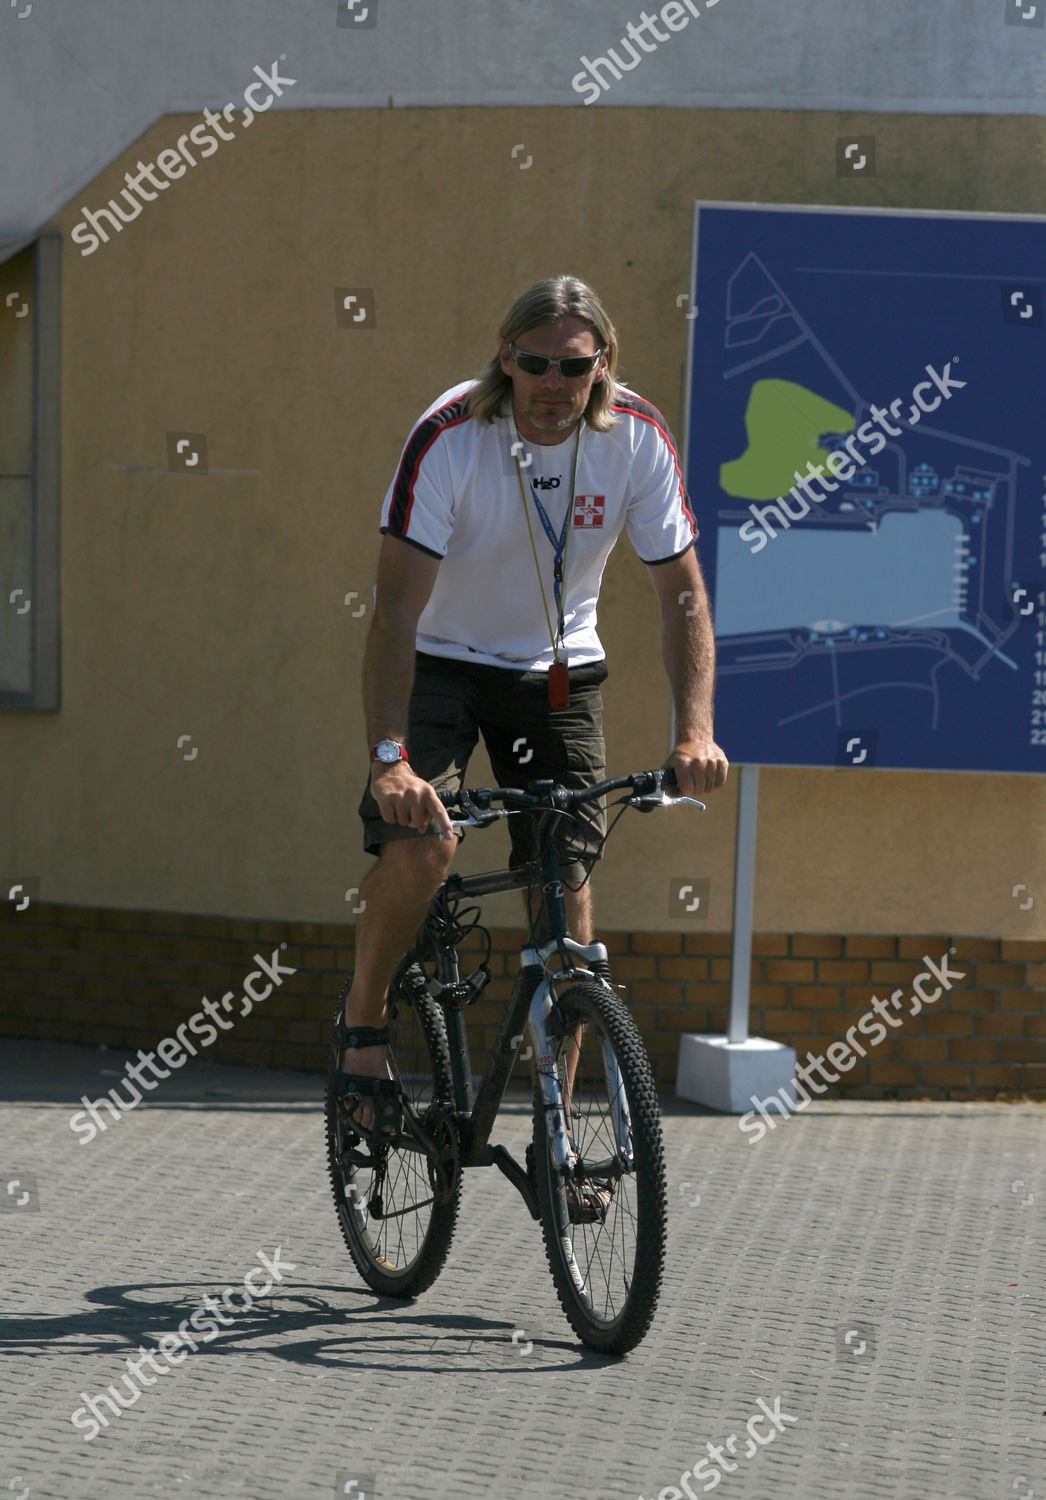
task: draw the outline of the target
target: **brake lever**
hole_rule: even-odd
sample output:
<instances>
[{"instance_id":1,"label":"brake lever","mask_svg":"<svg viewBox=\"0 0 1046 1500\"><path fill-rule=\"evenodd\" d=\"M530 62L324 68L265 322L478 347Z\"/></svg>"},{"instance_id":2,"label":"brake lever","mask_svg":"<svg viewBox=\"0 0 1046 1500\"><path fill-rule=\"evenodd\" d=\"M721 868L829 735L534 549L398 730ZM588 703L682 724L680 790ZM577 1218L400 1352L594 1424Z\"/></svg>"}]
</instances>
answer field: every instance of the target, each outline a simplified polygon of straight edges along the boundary
<instances>
[{"instance_id":1,"label":"brake lever","mask_svg":"<svg viewBox=\"0 0 1046 1500\"><path fill-rule=\"evenodd\" d=\"M625 799L626 805L630 805L642 812L650 812L660 806L672 806L688 803L696 806L703 811L707 810L706 805L697 799L684 795L672 797L663 792L660 796L648 796L632 797Z\"/></svg>"},{"instance_id":2,"label":"brake lever","mask_svg":"<svg viewBox=\"0 0 1046 1500\"><path fill-rule=\"evenodd\" d=\"M461 800L467 816L462 819L450 819L452 829L474 826L481 826L480 819L477 814L480 810L466 793L462 791Z\"/></svg>"},{"instance_id":3,"label":"brake lever","mask_svg":"<svg viewBox=\"0 0 1046 1500\"><path fill-rule=\"evenodd\" d=\"M470 813L469 817L465 819L451 819L451 828L457 828L485 826L489 823L508 816L518 809L491 809L481 813L479 819Z\"/></svg>"}]
</instances>

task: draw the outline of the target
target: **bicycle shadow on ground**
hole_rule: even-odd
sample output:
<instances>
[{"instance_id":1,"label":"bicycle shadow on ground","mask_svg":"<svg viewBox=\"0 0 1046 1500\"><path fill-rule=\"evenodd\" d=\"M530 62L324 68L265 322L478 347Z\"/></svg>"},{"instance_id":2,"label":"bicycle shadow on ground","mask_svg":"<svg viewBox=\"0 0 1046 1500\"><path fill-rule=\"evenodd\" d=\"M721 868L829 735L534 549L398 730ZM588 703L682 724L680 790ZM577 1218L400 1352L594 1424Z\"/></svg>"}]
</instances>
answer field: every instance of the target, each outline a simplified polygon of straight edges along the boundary
<instances>
[{"instance_id":1,"label":"bicycle shadow on ground","mask_svg":"<svg viewBox=\"0 0 1046 1500\"><path fill-rule=\"evenodd\" d=\"M178 1330L179 1324L204 1309L203 1297L209 1294L229 1322L209 1344L190 1323L188 1332L198 1345L197 1356L226 1356L257 1352L286 1362L329 1369L367 1368L373 1370L461 1373L496 1370L503 1374L577 1370L619 1363L616 1357L599 1355L567 1336L553 1337L474 1314L425 1314L411 1302L377 1295L365 1287L291 1285L277 1290L245 1311L225 1309L214 1283L164 1282L99 1287L83 1294L91 1308L67 1314L12 1316L0 1323L0 1352L33 1358L108 1355L114 1360L113 1380L119 1379L124 1358ZM299 1333L313 1336L291 1341L287 1337ZM356 1300L356 1306L344 1306L347 1296Z\"/></svg>"}]
</instances>

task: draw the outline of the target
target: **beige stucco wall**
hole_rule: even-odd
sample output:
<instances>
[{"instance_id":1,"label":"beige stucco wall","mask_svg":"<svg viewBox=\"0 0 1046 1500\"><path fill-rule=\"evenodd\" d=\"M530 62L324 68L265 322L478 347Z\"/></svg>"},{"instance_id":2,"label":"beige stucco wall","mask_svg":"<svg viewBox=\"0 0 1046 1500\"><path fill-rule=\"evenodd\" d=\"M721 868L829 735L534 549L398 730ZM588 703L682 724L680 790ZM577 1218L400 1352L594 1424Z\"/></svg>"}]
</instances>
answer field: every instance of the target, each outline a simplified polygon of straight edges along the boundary
<instances>
[{"instance_id":1,"label":"beige stucco wall","mask_svg":"<svg viewBox=\"0 0 1046 1500\"><path fill-rule=\"evenodd\" d=\"M31 487L33 412L32 251L26 250L0 264L0 391L4 392L0 417L0 632L0 692L27 693L32 688L31 635L26 603L32 593L32 502Z\"/></svg>"},{"instance_id":2,"label":"beige stucco wall","mask_svg":"<svg viewBox=\"0 0 1046 1500\"><path fill-rule=\"evenodd\" d=\"M349 590L369 601L378 546L377 513L409 424L432 397L487 358L498 317L521 288L550 271L574 270L598 287L619 327L626 377L679 427L686 322L674 299L687 288L694 198L1046 212L1042 119L548 108L293 112L264 116L173 185L114 240L86 259L67 241L63 278L62 709L56 714L0 714L0 870L40 876L44 900L338 921L365 867L355 809L367 763L357 687L366 623L342 603ZM1039 937L1046 929L1046 799L1035 778L770 770L762 773L755 925L762 930L999 933ZM711 928L729 926L736 782L710 799L708 813L626 814L598 880L598 910L604 927L668 928L668 878L681 873L712 878ZM666 748L667 706L654 593L626 540L611 559L599 619L612 671L606 690L611 770L660 763ZM82 205L103 206L138 159L151 160L195 122L168 116L79 195L53 224L69 233ZM834 137L845 129L877 134L879 177L847 182L835 178ZM206 477L167 473L166 432L205 432L211 473ZM335 326L334 286L374 288L378 327L366 333ZM491 868L505 847L500 830L469 838L461 868ZM1024 913L1009 892L1020 881L1042 894ZM517 905L502 897L491 914L513 920Z\"/></svg>"}]
</instances>

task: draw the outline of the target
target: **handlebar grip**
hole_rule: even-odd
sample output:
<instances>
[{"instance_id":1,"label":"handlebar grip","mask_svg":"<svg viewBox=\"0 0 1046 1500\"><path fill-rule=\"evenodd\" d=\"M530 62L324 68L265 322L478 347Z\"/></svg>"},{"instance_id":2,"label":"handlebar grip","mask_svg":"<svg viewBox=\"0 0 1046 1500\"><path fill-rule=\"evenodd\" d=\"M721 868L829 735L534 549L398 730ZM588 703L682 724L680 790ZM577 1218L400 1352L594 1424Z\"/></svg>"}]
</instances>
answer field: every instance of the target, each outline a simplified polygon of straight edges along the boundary
<instances>
[{"instance_id":1,"label":"handlebar grip","mask_svg":"<svg viewBox=\"0 0 1046 1500\"><path fill-rule=\"evenodd\" d=\"M649 813L656 807L661 796L678 794L678 785L674 770L667 765L636 776L633 782L636 797L643 800L632 803L642 812Z\"/></svg>"}]
</instances>

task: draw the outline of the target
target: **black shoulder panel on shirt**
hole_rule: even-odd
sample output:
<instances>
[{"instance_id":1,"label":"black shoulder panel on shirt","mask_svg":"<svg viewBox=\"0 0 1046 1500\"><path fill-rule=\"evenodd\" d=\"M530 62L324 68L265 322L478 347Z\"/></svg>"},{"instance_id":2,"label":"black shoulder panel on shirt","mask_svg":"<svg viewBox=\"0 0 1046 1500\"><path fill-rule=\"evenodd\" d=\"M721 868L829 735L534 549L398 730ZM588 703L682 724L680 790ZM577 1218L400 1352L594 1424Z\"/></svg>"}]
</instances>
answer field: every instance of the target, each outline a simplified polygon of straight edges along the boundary
<instances>
[{"instance_id":1,"label":"black shoulder panel on shirt","mask_svg":"<svg viewBox=\"0 0 1046 1500\"><path fill-rule=\"evenodd\" d=\"M413 491L419 467L426 452L445 430L470 418L467 401L470 392L466 392L422 420L413 431L404 451L396 477L387 530L393 535L404 537L408 528L413 500Z\"/></svg>"},{"instance_id":2,"label":"black shoulder panel on shirt","mask_svg":"<svg viewBox=\"0 0 1046 1500\"><path fill-rule=\"evenodd\" d=\"M627 411L651 421L662 430L668 440L668 426L661 412L651 403L632 393L620 393L612 403L612 410Z\"/></svg>"},{"instance_id":3,"label":"black shoulder panel on shirt","mask_svg":"<svg viewBox=\"0 0 1046 1500\"><path fill-rule=\"evenodd\" d=\"M631 414L649 422L659 431L672 455L679 485L680 500L694 538L699 534L696 522L683 479L679 456L667 424L661 412L651 403L632 393L621 393L612 404L612 410Z\"/></svg>"}]
</instances>

